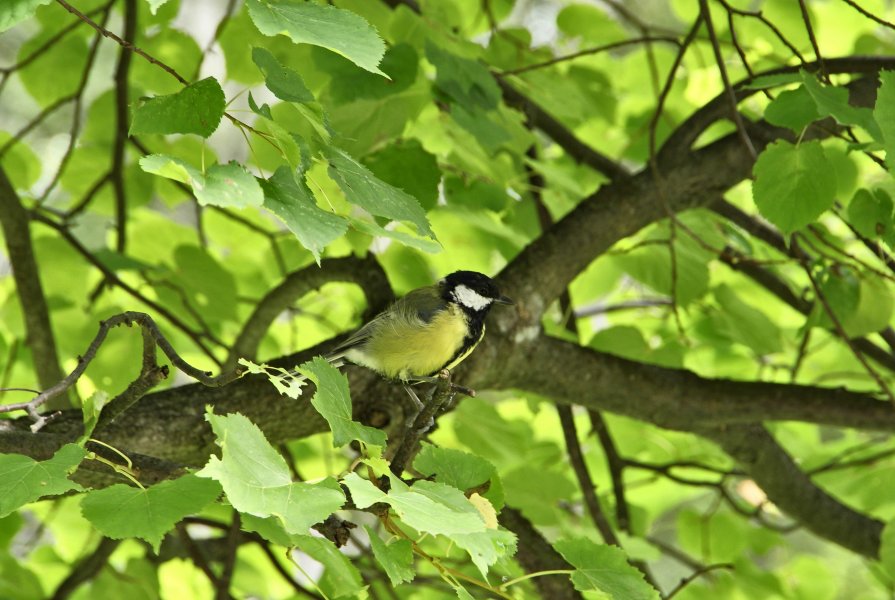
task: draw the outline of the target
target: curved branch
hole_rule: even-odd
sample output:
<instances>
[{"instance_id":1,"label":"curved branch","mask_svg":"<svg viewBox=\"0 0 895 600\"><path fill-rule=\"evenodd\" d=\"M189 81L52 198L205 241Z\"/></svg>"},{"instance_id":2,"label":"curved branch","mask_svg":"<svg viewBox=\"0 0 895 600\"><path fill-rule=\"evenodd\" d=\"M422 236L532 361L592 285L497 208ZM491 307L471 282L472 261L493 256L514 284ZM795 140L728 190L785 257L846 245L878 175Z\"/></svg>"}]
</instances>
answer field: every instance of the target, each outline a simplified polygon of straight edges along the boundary
<instances>
[{"instance_id":1,"label":"curved branch","mask_svg":"<svg viewBox=\"0 0 895 600\"><path fill-rule=\"evenodd\" d=\"M739 461L774 504L818 535L870 558L878 558L881 533L884 523L866 516L844 505L813 483L763 426L757 424L704 430L698 432L715 441L730 455Z\"/></svg>"},{"instance_id":2,"label":"curved branch","mask_svg":"<svg viewBox=\"0 0 895 600\"><path fill-rule=\"evenodd\" d=\"M319 267L311 266L291 273L277 286L270 290L256 306L253 312L243 326L222 367L224 371L234 369L239 358L254 359L259 345L270 326L277 317L291 306L297 299L328 282L341 281L357 283L366 294L369 307L377 311L383 307L393 297L386 275L376 260L371 257L360 259L351 257L324 260Z\"/></svg>"}]
</instances>

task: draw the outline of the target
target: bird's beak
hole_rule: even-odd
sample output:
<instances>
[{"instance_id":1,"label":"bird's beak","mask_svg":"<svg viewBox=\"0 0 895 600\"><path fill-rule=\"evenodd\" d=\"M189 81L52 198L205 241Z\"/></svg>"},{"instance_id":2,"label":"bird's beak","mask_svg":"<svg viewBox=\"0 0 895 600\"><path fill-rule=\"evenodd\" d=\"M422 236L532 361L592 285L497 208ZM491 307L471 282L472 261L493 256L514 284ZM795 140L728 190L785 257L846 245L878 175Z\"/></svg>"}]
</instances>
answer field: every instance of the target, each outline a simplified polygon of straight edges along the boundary
<instances>
[{"instance_id":1,"label":"bird's beak","mask_svg":"<svg viewBox=\"0 0 895 600\"><path fill-rule=\"evenodd\" d=\"M504 295L503 295L493 301L497 303L507 305L514 305L515 303L513 300L508 297Z\"/></svg>"}]
</instances>

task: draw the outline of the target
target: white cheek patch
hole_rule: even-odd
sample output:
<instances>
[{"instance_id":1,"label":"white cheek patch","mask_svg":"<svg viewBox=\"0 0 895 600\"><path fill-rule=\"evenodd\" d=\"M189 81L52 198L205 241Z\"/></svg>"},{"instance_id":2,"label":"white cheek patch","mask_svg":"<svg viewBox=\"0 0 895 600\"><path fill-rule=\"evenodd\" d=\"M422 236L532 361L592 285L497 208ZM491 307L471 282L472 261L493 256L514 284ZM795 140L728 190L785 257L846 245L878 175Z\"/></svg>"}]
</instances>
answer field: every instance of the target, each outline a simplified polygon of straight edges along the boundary
<instances>
[{"instance_id":1,"label":"white cheek patch","mask_svg":"<svg viewBox=\"0 0 895 600\"><path fill-rule=\"evenodd\" d=\"M462 284L455 286L453 292L453 296L458 303L466 307L476 311L484 309L491 304L492 299L482 296L477 292Z\"/></svg>"}]
</instances>

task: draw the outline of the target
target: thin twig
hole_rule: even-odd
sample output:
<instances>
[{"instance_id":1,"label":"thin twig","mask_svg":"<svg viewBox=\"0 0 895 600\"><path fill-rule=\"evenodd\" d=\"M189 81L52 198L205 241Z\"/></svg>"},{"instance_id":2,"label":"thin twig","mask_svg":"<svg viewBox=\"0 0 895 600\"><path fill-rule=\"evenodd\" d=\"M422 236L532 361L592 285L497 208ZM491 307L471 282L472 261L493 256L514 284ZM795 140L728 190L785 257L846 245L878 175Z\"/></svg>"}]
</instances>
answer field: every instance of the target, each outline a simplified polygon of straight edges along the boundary
<instances>
[{"instance_id":1,"label":"thin twig","mask_svg":"<svg viewBox=\"0 0 895 600\"><path fill-rule=\"evenodd\" d=\"M746 130L742 117L737 107L738 103L735 93L731 85L724 60L715 30L707 0L699 0L700 9L708 34L724 89L730 104L730 115L735 124L738 133L743 143L753 160L757 157L757 152Z\"/></svg>"},{"instance_id":2,"label":"thin twig","mask_svg":"<svg viewBox=\"0 0 895 600\"><path fill-rule=\"evenodd\" d=\"M67 576L58 586L51 597L51 600L64 600L69 597L83 584L96 577L107 563L112 554L120 544L122 540L114 540L103 536L97 546L91 554L74 566Z\"/></svg>"},{"instance_id":3,"label":"thin twig","mask_svg":"<svg viewBox=\"0 0 895 600\"><path fill-rule=\"evenodd\" d=\"M530 71L543 68L582 57L596 54L618 48L652 42L665 42L680 46L680 42L677 38L670 36L645 36L643 37L624 40L582 50L569 54L556 57L549 60L499 72L496 74L500 77L511 75L518 75Z\"/></svg>"},{"instance_id":4,"label":"thin twig","mask_svg":"<svg viewBox=\"0 0 895 600\"><path fill-rule=\"evenodd\" d=\"M587 410L591 422L592 430L597 436L602 446L610 474L615 502L616 519L619 529L631 534L630 512L625 495L625 489L623 473L624 467L624 461L620 456L603 417L599 412L592 410Z\"/></svg>"},{"instance_id":5,"label":"thin twig","mask_svg":"<svg viewBox=\"0 0 895 600\"><path fill-rule=\"evenodd\" d=\"M122 47L119 52L118 62L115 73L115 134L112 151L111 179L115 200L115 215L117 236L115 249L120 253L125 253L127 238L127 208L124 178L125 160L125 148L129 127L129 76L132 54L126 47ZM135 38L137 27L137 9L136 0L124 0L124 17L123 42L132 45Z\"/></svg>"},{"instance_id":6,"label":"thin twig","mask_svg":"<svg viewBox=\"0 0 895 600\"><path fill-rule=\"evenodd\" d=\"M557 404L557 409L570 462L577 479L585 501L585 506L602 538L609 545L620 546L619 541L599 503L599 499L595 491L596 487L589 473L578 439L571 407L567 405Z\"/></svg>"},{"instance_id":7,"label":"thin twig","mask_svg":"<svg viewBox=\"0 0 895 600\"><path fill-rule=\"evenodd\" d=\"M694 580L712 571L721 569L732 570L735 568L733 564L725 563L721 563L717 564L707 565L703 568L696 571L687 577L681 580L679 584L667 595L665 596L664 600L670 600Z\"/></svg>"},{"instance_id":8,"label":"thin twig","mask_svg":"<svg viewBox=\"0 0 895 600\"><path fill-rule=\"evenodd\" d=\"M47 420L36 411L43 404L67 390L79 379L95 356L111 328L123 325L129 326L135 323L141 326L144 337L148 336L179 370L210 387L220 387L239 377L242 372L238 371L225 372L215 377L209 373L193 367L180 356L162 334L151 317L144 313L129 311L112 316L99 324L99 330L83 356L79 357L77 366L63 379L28 402L0 405L0 413L22 410L26 411L35 422L31 431L38 431ZM144 363L150 354L144 345Z\"/></svg>"}]
</instances>

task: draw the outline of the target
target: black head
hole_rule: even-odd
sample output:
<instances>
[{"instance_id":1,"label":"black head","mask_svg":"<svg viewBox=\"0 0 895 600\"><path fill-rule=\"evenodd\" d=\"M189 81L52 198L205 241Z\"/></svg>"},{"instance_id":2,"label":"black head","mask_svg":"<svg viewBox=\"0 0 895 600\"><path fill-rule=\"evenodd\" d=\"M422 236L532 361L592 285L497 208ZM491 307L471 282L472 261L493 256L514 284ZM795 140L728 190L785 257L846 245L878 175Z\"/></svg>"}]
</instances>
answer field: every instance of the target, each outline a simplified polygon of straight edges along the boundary
<instances>
[{"instance_id":1,"label":"black head","mask_svg":"<svg viewBox=\"0 0 895 600\"><path fill-rule=\"evenodd\" d=\"M493 303L506 304L513 304L512 300L501 294L495 282L490 278L480 273L471 271L457 271L447 276L439 282L443 298L450 302L455 302L460 305L466 310L476 312L486 312Z\"/></svg>"}]
</instances>

